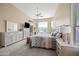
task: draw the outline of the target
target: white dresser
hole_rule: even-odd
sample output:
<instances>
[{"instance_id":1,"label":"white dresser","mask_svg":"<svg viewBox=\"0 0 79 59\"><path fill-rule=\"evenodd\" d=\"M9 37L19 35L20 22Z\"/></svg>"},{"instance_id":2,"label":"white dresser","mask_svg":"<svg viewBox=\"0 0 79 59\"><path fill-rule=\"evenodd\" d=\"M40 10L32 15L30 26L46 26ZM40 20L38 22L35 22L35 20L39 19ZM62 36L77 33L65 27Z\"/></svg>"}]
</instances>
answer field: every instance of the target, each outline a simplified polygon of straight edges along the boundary
<instances>
[{"instance_id":1,"label":"white dresser","mask_svg":"<svg viewBox=\"0 0 79 59\"><path fill-rule=\"evenodd\" d=\"M6 46L14 43L19 41L23 39L23 31L16 31L14 32L4 32L0 33L0 46Z\"/></svg>"},{"instance_id":2,"label":"white dresser","mask_svg":"<svg viewBox=\"0 0 79 59\"><path fill-rule=\"evenodd\" d=\"M79 56L79 46L72 44L68 44L62 41L64 40L60 39L56 39L56 52L58 56Z\"/></svg>"}]
</instances>

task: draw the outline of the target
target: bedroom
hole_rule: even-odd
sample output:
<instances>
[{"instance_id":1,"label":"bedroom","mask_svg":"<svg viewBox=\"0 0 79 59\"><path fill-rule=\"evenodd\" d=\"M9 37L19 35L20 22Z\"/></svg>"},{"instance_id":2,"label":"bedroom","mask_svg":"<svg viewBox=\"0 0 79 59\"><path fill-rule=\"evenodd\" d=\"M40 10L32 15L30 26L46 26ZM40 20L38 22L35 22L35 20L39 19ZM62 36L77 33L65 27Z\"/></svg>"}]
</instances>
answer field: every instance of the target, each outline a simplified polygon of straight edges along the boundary
<instances>
[{"instance_id":1,"label":"bedroom","mask_svg":"<svg viewBox=\"0 0 79 59\"><path fill-rule=\"evenodd\" d=\"M74 14L75 14L78 16L78 6L79 4L62 3L18 3L20 4L16 3L11 3L13 4L7 3L0 3L0 46L1 46L0 51L0 55L3 56L1 55L5 56L6 55L13 56L11 55L16 56L14 55L18 56L22 56L20 55L25 56L53 56L62 55L60 56L67 55L79 55L79 49L78 45L74 44L75 41L77 41L78 44L78 40L75 40L74 41L75 35L77 33L73 33L77 31L74 30L75 26L74 26L75 24L74 20L75 18ZM76 13L73 13L76 11L73 9L76 9L77 11ZM28 26L26 25L29 24ZM75 7L76 5L77 7ZM39 50L39 54L38 52ZM77 37L78 39L78 36ZM22 48L24 49L21 49ZM53 53L50 53L51 52Z\"/></svg>"}]
</instances>

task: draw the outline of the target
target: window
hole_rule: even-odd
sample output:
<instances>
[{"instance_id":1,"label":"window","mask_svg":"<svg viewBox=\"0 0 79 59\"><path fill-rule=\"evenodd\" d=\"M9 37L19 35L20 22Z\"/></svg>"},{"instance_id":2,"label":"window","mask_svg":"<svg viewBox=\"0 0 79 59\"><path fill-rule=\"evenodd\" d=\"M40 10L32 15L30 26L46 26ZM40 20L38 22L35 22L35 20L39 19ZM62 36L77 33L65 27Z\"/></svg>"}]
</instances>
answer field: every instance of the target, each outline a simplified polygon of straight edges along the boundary
<instances>
[{"instance_id":1,"label":"window","mask_svg":"<svg viewBox=\"0 0 79 59\"><path fill-rule=\"evenodd\" d=\"M44 21L40 21L38 24L39 33L40 32L47 32L48 24L48 22Z\"/></svg>"}]
</instances>

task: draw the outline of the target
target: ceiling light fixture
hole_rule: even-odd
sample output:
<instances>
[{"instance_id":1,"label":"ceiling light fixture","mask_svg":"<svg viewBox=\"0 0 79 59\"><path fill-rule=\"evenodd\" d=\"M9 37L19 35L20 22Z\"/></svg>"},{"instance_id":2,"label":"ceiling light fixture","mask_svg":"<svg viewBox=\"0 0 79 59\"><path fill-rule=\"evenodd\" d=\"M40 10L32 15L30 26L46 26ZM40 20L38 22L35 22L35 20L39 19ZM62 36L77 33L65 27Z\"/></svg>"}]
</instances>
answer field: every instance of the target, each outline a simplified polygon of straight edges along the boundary
<instances>
[{"instance_id":1,"label":"ceiling light fixture","mask_svg":"<svg viewBox=\"0 0 79 59\"><path fill-rule=\"evenodd\" d=\"M38 17L36 18L43 17L41 12L39 10L37 6L36 11L36 15L34 16Z\"/></svg>"}]
</instances>

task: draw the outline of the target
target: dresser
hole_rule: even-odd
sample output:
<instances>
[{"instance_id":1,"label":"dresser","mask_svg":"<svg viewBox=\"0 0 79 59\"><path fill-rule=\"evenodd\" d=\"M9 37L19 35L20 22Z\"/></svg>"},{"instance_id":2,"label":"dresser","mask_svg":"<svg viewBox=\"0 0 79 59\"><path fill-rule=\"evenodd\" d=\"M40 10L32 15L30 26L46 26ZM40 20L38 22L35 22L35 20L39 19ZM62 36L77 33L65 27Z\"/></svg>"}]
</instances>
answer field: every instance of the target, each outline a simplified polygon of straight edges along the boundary
<instances>
[{"instance_id":1,"label":"dresser","mask_svg":"<svg viewBox=\"0 0 79 59\"><path fill-rule=\"evenodd\" d=\"M1 32L0 35L0 46L7 46L14 43L19 41L23 39L23 31L16 31L14 32Z\"/></svg>"},{"instance_id":2,"label":"dresser","mask_svg":"<svg viewBox=\"0 0 79 59\"><path fill-rule=\"evenodd\" d=\"M60 38L61 39L56 39L56 52L58 56L79 56L79 46L72 44L67 44L66 42L62 42L64 41Z\"/></svg>"}]
</instances>

